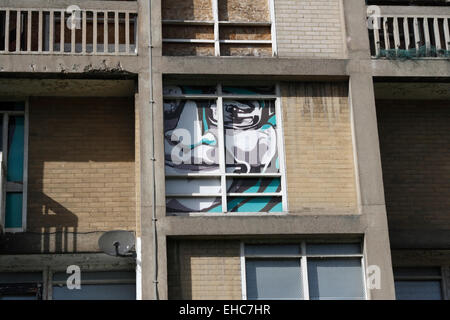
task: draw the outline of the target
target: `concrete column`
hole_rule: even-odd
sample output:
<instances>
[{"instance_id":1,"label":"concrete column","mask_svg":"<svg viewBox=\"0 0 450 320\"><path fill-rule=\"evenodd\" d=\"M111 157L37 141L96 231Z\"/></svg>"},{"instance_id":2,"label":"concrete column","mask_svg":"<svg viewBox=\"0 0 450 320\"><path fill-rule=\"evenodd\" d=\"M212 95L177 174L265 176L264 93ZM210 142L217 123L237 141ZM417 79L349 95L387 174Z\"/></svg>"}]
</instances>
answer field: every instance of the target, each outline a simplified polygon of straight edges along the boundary
<instances>
[{"instance_id":1,"label":"concrete column","mask_svg":"<svg viewBox=\"0 0 450 320\"><path fill-rule=\"evenodd\" d=\"M366 22L366 7L364 1L356 0L345 0L344 4L349 60L348 71L350 76L349 85L349 96L352 115L352 123L358 198L359 212L366 220L365 242L366 268L373 265L379 267L381 285L379 289L371 289L369 295L369 299L395 299L395 295L386 210L385 204L378 131L377 124L375 100L373 84L369 41Z\"/></svg>"},{"instance_id":2,"label":"concrete column","mask_svg":"<svg viewBox=\"0 0 450 320\"><path fill-rule=\"evenodd\" d=\"M140 108L141 178L141 219L142 241L142 299L167 299L167 274L166 251L166 236L161 230L160 226L163 222L165 215L165 192L163 122L162 75L159 71L159 66L154 62L160 60L161 52L161 1L138 0L139 10L139 64L139 96L138 103ZM157 221L152 221L154 212ZM154 227L156 223L156 233ZM155 292L155 282L157 287Z\"/></svg>"}]
</instances>

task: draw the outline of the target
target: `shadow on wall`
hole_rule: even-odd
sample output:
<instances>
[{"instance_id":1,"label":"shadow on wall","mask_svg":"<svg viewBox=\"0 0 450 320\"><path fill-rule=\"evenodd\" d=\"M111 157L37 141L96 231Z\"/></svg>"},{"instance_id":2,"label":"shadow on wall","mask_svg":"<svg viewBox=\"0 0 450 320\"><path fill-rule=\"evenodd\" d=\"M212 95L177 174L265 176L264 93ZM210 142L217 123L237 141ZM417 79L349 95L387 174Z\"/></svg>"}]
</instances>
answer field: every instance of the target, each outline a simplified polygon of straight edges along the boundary
<instances>
[{"instance_id":1,"label":"shadow on wall","mask_svg":"<svg viewBox=\"0 0 450 320\"><path fill-rule=\"evenodd\" d=\"M28 194L27 233L6 234L0 242L0 253L71 252L98 252L97 238L105 231L113 229L135 230L135 207L136 203L134 185L135 172L134 115L134 99L111 98L34 98L30 100L29 121Z\"/></svg>"},{"instance_id":2,"label":"shadow on wall","mask_svg":"<svg viewBox=\"0 0 450 320\"><path fill-rule=\"evenodd\" d=\"M231 299L241 299L240 258L240 245L239 241L204 240L171 240L167 242L168 287L168 298L179 300L206 299L214 300Z\"/></svg>"}]
</instances>

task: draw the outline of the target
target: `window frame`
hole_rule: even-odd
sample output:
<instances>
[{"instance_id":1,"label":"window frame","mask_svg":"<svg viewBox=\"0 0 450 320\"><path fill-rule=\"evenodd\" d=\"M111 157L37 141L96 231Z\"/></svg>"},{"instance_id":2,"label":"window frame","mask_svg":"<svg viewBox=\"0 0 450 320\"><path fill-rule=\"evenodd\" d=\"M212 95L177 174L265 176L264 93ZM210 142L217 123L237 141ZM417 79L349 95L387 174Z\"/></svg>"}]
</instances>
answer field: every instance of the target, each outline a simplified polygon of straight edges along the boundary
<instances>
[{"instance_id":1,"label":"window frame","mask_svg":"<svg viewBox=\"0 0 450 320\"><path fill-rule=\"evenodd\" d=\"M100 273L123 272L135 272L135 270L126 269L122 270L95 270L91 270L83 271L81 275L81 286L86 285L110 285L131 284L136 286L136 301L137 299L137 280L136 275L134 278L114 279L97 279L83 280L83 275L90 272L95 273ZM56 286L62 285L63 287L66 286L66 281L58 280L54 280L54 275L57 273L66 273L63 271L48 270L48 284L46 288L46 300L53 300L53 287ZM67 278L71 275L67 274Z\"/></svg>"},{"instance_id":2,"label":"window frame","mask_svg":"<svg viewBox=\"0 0 450 320\"><path fill-rule=\"evenodd\" d=\"M10 233L25 232L27 227L27 205L28 183L28 154L29 132L29 98L7 98L1 97L0 101L5 102L24 102L24 111L0 111L3 123L3 142L2 140L3 149L0 153L0 209L1 219L0 226L5 233ZM24 150L22 187L20 191L17 185L8 185L6 178L7 172L7 162L8 152L7 148L8 138L8 131L9 117L12 116L24 116ZM17 192L22 193L22 224L20 228L6 228L6 205L5 207L6 199L6 192Z\"/></svg>"},{"instance_id":3,"label":"window frame","mask_svg":"<svg viewBox=\"0 0 450 320\"><path fill-rule=\"evenodd\" d=\"M298 300L310 300L308 276L308 258L317 259L350 259L359 258L361 263L362 278L364 294L363 300L368 300L369 298L365 268L365 259L363 243L361 242L318 242L305 240L298 242L276 243L266 243L244 242L240 242L240 254L241 276L241 282L242 300L248 300L247 292L246 263L247 259L266 259L271 260L275 259L292 260L299 260L300 264L302 279L303 298ZM307 254L306 249L307 244L351 244L358 243L361 247L361 253L357 254ZM245 254L245 245L254 245L260 245L299 245L299 254L279 255L274 254L268 255L261 255L253 254L251 255Z\"/></svg>"},{"instance_id":4,"label":"window frame","mask_svg":"<svg viewBox=\"0 0 450 320\"><path fill-rule=\"evenodd\" d=\"M217 105L217 122L219 154L219 172L215 173L165 174L165 187L168 179L182 179L203 178L220 179L221 193L198 193L172 194L168 195L165 191L165 199L172 198L194 198L198 197L202 198L221 197L222 204L222 208L221 212L171 212L168 214L177 216L184 215L204 215L208 216L227 215L285 215L288 211L287 190L286 167L284 145L284 137L281 104L281 91L279 83L271 83L275 89L274 94L268 95L261 94L253 95L223 94L222 87L224 84L220 82L216 84L216 94L199 94L163 95L163 100L215 100ZM277 150L279 161L279 173L230 173L226 172L225 139L223 109L223 101L229 99L252 100L269 100L274 101L276 118ZM227 197L281 197L282 212L236 212L228 211L227 204ZM281 191L276 193L227 193L226 180L232 178L280 178Z\"/></svg>"},{"instance_id":5,"label":"window frame","mask_svg":"<svg viewBox=\"0 0 450 320\"><path fill-rule=\"evenodd\" d=\"M220 49L220 44L270 44L272 47L272 57L276 57L278 55L277 48L275 17L275 13L274 0L268 0L269 20L268 22L248 22L226 21L219 21L219 0L211 0L211 4L213 20L209 21L197 20L162 20L162 26L167 25L202 26L213 26L214 29L213 34L215 39L182 39L162 38L162 43L191 43L210 44L214 44L214 56L218 57L221 56ZM270 27L271 31L271 40L220 40L220 26L233 26L264 27Z\"/></svg>"},{"instance_id":6,"label":"window frame","mask_svg":"<svg viewBox=\"0 0 450 320\"><path fill-rule=\"evenodd\" d=\"M441 266L407 266L395 267L394 265L394 287L396 282L407 281L419 282L422 281L439 281L440 285L441 293L441 300L447 300L448 298L446 292L447 292L446 287L446 283L444 275L445 269ZM395 275L395 268L435 268L439 270L440 275L432 275L428 276L424 275L415 275L401 276Z\"/></svg>"}]
</instances>

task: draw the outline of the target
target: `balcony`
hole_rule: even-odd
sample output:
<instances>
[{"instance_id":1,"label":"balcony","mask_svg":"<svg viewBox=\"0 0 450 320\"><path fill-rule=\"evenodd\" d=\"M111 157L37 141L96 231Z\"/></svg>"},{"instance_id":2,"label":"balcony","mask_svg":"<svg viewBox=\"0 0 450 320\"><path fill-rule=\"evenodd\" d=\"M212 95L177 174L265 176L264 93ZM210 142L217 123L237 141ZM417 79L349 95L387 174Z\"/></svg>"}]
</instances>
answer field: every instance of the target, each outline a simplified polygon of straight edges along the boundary
<instances>
[{"instance_id":1,"label":"balcony","mask_svg":"<svg viewBox=\"0 0 450 320\"><path fill-rule=\"evenodd\" d=\"M417 7L371 6L368 10L369 17L368 24L371 49L371 54L374 59L409 60L410 59L450 59L450 34L449 30L450 18L450 7Z\"/></svg>"},{"instance_id":2,"label":"balcony","mask_svg":"<svg viewBox=\"0 0 450 320\"><path fill-rule=\"evenodd\" d=\"M53 54L64 55L85 55L124 56L137 55L137 7L136 2L115 1L97 1L81 2L73 1L74 5L66 6L52 3L52 8L38 8L35 1L20 1L7 1L0 8L0 54L28 55L32 54L49 55Z\"/></svg>"}]
</instances>

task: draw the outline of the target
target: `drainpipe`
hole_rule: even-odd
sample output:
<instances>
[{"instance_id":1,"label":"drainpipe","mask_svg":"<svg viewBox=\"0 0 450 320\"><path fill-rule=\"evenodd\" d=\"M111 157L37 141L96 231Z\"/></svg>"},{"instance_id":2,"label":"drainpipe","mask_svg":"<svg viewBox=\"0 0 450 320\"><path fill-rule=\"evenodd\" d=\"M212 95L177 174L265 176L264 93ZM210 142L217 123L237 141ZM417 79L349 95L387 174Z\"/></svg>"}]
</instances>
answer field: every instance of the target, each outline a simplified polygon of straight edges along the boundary
<instances>
[{"instance_id":1,"label":"drainpipe","mask_svg":"<svg viewBox=\"0 0 450 320\"><path fill-rule=\"evenodd\" d=\"M152 128L152 152L151 156L152 166L152 180L153 188L152 211L152 226L153 230L152 234L153 240L153 269L154 273L153 277L154 293L154 300L159 300L158 291L158 262L157 239L157 234L156 201L156 188L155 165L156 160L155 157L155 140L154 136L155 132L154 125L154 106L155 102L154 99L153 86L152 51L153 47L152 42L152 17L151 0L148 1L149 7L148 11L149 15L149 57L150 79L150 101Z\"/></svg>"}]
</instances>

